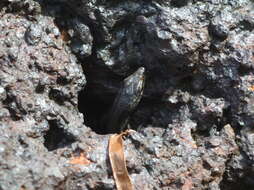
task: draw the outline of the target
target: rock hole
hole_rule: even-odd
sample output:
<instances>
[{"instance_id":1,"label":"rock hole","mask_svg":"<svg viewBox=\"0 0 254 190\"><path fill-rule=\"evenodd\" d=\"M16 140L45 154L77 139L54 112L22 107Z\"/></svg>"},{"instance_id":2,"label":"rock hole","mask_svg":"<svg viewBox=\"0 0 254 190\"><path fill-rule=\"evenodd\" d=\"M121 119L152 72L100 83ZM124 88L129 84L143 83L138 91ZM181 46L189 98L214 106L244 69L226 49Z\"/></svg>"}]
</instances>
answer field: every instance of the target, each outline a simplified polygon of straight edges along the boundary
<instances>
[{"instance_id":1,"label":"rock hole","mask_svg":"<svg viewBox=\"0 0 254 190\"><path fill-rule=\"evenodd\" d=\"M79 93L78 102L78 107L80 112L83 113L84 117L84 124L89 127L95 132L98 134L107 134L107 131L102 127L103 117L106 117L106 113L108 112L110 108L113 103L113 97L112 100L105 100L93 92L89 86Z\"/></svg>"},{"instance_id":2,"label":"rock hole","mask_svg":"<svg viewBox=\"0 0 254 190\"><path fill-rule=\"evenodd\" d=\"M222 180L219 185L220 185L220 189L225 190L238 190L242 189L247 190L252 190L254 185L252 181L254 181L251 179L253 175L252 172L247 169L246 174L242 176L237 175L237 173L241 173L242 171L237 169L233 170L231 169L233 168L227 168L226 172L224 172L222 179ZM228 161L227 164L229 163Z\"/></svg>"},{"instance_id":3,"label":"rock hole","mask_svg":"<svg viewBox=\"0 0 254 190\"><path fill-rule=\"evenodd\" d=\"M78 108L80 112L84 114L84 124L98 134L108 134L113 132L107 131L104 127L107 121L108 115L107 115L112 107L117 94L125 77L132 73L132 72L126 74L126 76L121 76L116 74L107 68L97 67L87 64L83 69L85 75L87 80L87 83L83 91L80 92L78 96Z\"/></svg>"},{"instance_id":4,"label":"rock hole","mask_svg":"<svg viewBox=\"0 0 254 190\"><path fill-rule=\"evenodd\" d=\"M52 151L58 149L58 148L62 148L71 144L74 142L75 142L75 137L65 131L64 129L59 127L56 120L51 120L47 122L49 123L49 129L44 136L44 146L49 150L47 151Z\"/></svg>"}]
</instances>

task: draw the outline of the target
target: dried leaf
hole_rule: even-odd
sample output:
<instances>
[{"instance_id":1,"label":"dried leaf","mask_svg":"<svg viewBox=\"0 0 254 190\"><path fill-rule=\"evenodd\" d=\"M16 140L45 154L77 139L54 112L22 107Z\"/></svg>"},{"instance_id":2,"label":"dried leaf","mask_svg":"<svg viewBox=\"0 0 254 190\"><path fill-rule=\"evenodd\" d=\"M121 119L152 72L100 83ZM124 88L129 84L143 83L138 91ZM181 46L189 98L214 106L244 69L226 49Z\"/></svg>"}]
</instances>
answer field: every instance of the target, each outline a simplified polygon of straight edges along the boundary
<instances>
[{"instance_id":1,"label":"dried leaf","mask_svg":"<svg viewBox=\"0 0 254 190\"><path fill-rule=\"evenodd\" d=\"M124 155L124 151L123 142L122 136L127 134L129 132L128 131L120 134L118 134L112 135L109 140L109 157L113 173L114 178L116 183L117 190L133 190L132 184L126 167L126 163Z\"/></svg>"},{"instance_id":2,"label":"dried leaf","mask_svg":"<svg viewBox=\"0 0 254 190\"><path fill-rule=\"evenodd\" d=\"M249 87L250 92L251 91L254 91L254 85L253 85Z\"/></svg>"},{"instance_id":3,"label":"dried leaf","mask_svg":"<svg viewBox=\"0 0 254 190\"><path fill-rule=\"evenodd\" d=\"M91 163L86 157L84 154L85 153L81 153L78 157L72 157L72 159L68 162L71 164L72 164L87 165Z\"/></svg>"}]
</instances>

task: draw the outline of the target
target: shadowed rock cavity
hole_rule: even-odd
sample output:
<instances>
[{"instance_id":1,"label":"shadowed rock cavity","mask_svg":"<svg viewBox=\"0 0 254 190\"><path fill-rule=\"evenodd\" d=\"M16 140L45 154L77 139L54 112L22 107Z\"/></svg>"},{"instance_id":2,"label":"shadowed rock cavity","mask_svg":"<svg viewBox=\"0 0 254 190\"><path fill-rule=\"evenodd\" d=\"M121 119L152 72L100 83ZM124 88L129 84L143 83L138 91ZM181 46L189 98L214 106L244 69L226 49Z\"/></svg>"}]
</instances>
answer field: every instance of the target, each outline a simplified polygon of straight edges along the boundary
<instances>
[{"instance_id":1,"label":"shadowed rock cavity","mask_svg":"<svg viewBox=\"0 0 254 190\"><path fill-rule=\"evenodd\" d=\"M129 124L129 119L139 103L143 93L143 89L144 85L142 86L142 90L139 90L141 82L142 77L142 84L144 84L145 78L144 73L140 74L140 68L134 73L130 73L130 76L126 77L115 75L114 73L106 72L100 76L101 78L88 77L93 73L86 72L86 74L88 81L87 85L83 91L79 93L79 111L84 114L84 123L94 131L99 134L118 133L122 130L125 130L127 125ZM115 123L115 121L119 121L119 126L112 127L112 130L108 125L109 121ZM92 80L102 80L103 77L106 77L104 82L100 83Z\"/></svg>"},{"instance_id":2,"label":"shadowed rock cavity","mask_svg":"<svg viewBox=\"0 0 254 190\"><path fill-rule=\"evenodd\" d=\"M101 121L106 113L111 108L113 101L106 101L101 99L94 93L88 92L91 90L87 90L90 88L85 88L84 91L80 92L79 95L79 110L84 116L84 124L89 127L95 132L99 134L107 134L108 132L104 129L101 126ZM112 98L113 100L113 95Z\"/></svg>"},{"instance_id":3,"label":"shadowed rock cavity","mask_svg":"<svg viewBox=\"0 0 254 190\"><path fill-rule=\"evenodd\" d=\"M59 127L56 120L52 120L48 122L49 124L49 129L44 136L44 144L46 148L50 151L57 150L55 149L62 148L71 144L76 141L73 135L67 133L64 129Z\"/></svg>"}]
</instances>

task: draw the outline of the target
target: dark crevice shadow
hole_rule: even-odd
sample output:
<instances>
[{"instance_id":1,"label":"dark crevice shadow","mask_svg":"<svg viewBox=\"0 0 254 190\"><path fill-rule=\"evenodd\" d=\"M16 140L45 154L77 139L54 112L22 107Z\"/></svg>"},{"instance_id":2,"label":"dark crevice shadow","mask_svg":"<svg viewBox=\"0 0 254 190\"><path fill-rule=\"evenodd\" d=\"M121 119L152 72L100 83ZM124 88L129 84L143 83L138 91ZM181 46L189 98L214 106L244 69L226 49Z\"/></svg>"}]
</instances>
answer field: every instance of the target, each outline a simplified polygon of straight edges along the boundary
<instances>
[{"instance_id":1,"label":"dark crevice shadow","mask_svg":"<svg viewBox=\"0 0 254 190\"><path fill-rule=\"evenodd\" d=\"M107 117L105 115L110 108L112 102L106 102L101 99L93 93L89 92L89 88L85 88L84 90L79 93L78 100L78 108L81 113L83 113L84 117L84 124L89 127L95 132L98 134L107 134L107 131L103 128L102 121L103 117Z\"/></svg>"},{"instance_id":2,"label":"dark crevice shadow","mask_svg":"<svg viewBox=\"0 0 254 190\"><path fill-rule=\"evenodd\" d=\"M228 166L231 161L231 159L227 159L229 160L225 163L227 167L223 175L222 180L219 184L220 189L223 190L253 190L254 185L253 182L253 172L250 166L252 165L252 161L248 160L248 158L246 154L242 151L240 151L240 153L245 161L242 160L245 166L244 167L244 171L245 169L244 175L240 175L238 174L243 172L242 169L234 168L235 169L228 167Z\"/></svg>"},{"instance_id":3,"label":"dark crevice shadow","mask_svg":"<svg viewBox=\"0 0 254 190\"><path fill-rule=\"evenodd\" d=\"M49 125L49 129L44 136L44 145L48 150L49 151L53 151L59 148L62 148L67 146L75 142L75 137L67 132L62 128L59 127L56 120L52 120L48 121Z\"/></svg>"}]
</instances>

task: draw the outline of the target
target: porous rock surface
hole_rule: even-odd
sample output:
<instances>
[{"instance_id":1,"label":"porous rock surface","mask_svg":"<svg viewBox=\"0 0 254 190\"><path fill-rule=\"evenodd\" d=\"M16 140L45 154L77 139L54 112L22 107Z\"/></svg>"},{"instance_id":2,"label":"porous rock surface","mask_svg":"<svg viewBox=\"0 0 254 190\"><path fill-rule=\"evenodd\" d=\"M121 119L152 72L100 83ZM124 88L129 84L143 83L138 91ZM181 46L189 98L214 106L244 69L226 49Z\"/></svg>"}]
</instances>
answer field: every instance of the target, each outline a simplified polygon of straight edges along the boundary
<instances>
[{"instance_id":1,"label":"porous rock surface","mask_svg":"<svg viewBox=\"0 0 254 190\"><path fill-rule=\"evenodd\" d=\"M127 167L135 189L180 189L184 190L199 189L254 189L254 137L253 133L254 115L254 2L250 0L149 0L145 1L63 0L1 0L0 6L0 189L6 190L61 189L71 190L88 189L116 189L107 154L109 134L99 126L102 117L110 107L123 79L142 65L146 70L146 84L143 97L135 112L131 116L130 127L137 130L125 138L125 150ZM73 162L73 158L79 158L87 161L78 164Z\"/></svg>"}]
</instances>

